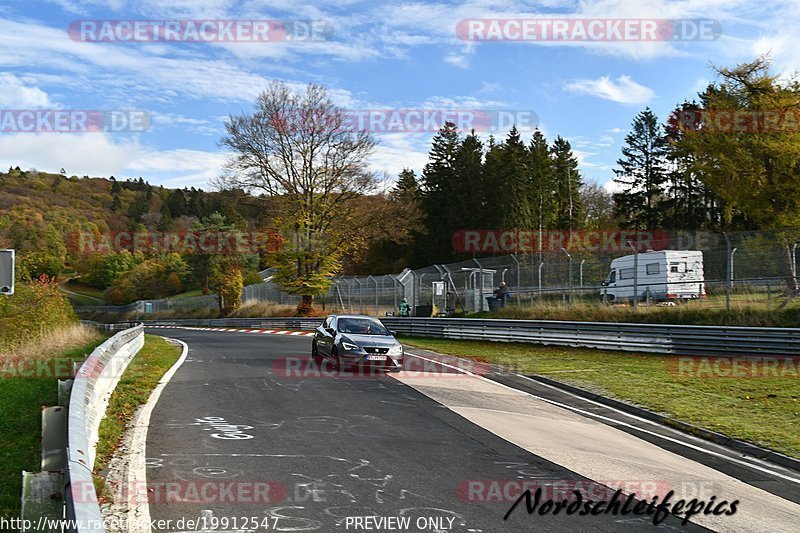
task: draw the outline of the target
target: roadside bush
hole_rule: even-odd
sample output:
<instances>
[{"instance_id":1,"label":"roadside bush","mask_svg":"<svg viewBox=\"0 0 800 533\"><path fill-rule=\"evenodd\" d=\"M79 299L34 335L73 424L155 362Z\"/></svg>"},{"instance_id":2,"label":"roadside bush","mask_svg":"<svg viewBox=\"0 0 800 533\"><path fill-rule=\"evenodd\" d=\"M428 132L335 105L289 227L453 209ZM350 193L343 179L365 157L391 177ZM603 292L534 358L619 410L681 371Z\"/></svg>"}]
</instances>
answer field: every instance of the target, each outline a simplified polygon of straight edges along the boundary
<instances>
[{"instance_id":1,"label":"roadside bush","mask_svg":"<svg viewBox=\"0 0 800 533\"><path fill-rule=\"evenodd\" d=\"M55 330L78 321L69 302L62 294L56 282L48 276L44 275L31 282L18 283L15 288L15 295L0 297L0 354L8 352L21 345L38 339Z\"/></svg>"},{"instance_id":2,"label":"roadside bush","mask_svg":"<svg viewBox=\"0 0 800 533\"><path fill-rule=\"evenodd\" d=\"M47 252L34 251L20 254L20 267L26 275L27 279L36 279L43 275L53 278L59 276L63 269L63 264L61 259Z\"/></svg>"}]
</instances>

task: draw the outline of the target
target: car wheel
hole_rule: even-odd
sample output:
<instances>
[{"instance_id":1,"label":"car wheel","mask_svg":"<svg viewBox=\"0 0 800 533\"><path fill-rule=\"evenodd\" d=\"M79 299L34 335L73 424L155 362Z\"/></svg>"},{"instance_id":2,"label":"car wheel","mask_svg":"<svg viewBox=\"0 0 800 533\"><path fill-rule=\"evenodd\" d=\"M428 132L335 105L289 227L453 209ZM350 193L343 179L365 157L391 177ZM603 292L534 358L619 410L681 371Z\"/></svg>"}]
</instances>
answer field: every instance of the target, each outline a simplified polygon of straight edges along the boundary
<instances>
[{"instance_id":1,"label":"car wheel","mask_svg":"<svg viewBox=\"0 0 800 533\"><path fill-rule=\"evenodd\" d=\"M321 355L319 354L316 342L312 342L312 358L314 363L318 365L322 363L323 359Z\"/></svg>"}]
</instances>

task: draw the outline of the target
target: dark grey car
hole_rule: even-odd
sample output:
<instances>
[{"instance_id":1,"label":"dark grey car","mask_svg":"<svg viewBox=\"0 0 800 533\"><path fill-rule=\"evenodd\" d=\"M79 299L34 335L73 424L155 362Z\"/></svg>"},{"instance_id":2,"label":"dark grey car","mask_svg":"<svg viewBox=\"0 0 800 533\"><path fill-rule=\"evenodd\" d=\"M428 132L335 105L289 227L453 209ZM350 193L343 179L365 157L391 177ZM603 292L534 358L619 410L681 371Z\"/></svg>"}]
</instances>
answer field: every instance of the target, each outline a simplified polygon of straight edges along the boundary
<instances>
[{"instance_id":1,"label":"dark grey car","mask_svg":"<svg viewBox=\"0 0 800 533\"><path fill-rule=\"evenodd\" d=\"M315 362L319 364L326 358L331 360L337 368L342 370L355 366L361 366L384 369L390 371L399 371L403 368L404 354L403 346L394 338L394 332L390 331L376 318L360 315L330 315L316 328L312 346L312 356Z\"/></svg>"}]
</instances>

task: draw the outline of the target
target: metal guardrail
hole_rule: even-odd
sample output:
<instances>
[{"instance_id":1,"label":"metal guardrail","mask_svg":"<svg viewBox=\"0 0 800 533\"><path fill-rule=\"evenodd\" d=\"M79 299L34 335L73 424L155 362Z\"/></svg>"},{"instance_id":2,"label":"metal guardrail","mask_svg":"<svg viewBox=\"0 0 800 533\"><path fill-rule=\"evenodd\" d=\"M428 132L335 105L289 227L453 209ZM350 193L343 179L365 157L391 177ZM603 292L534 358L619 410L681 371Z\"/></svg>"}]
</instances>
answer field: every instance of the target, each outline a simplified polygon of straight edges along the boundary
<instances>
[{"instance_id":1,"label":"metal guardrail","mask_svg":"<svg viewBox=\"0 0 800 533\"><path fill-rule=\"evenodd\" d=\"M94 487L92 473L100 423L103 417L111 395L128 364L144 343L143 325L139 324L121 331L96 348L81 366L75 377L70 397L68 418L67 481L65 489L66 517L85 526L79 530L72 530L78 533L104 531L99 506Z\"/></svg>"},{"instance_id":2,"label":"metal guardrail","mask_svg":"<svg viewBox=\"0 0 800 533\"><path fill-rule=\"evenodd\" d=\"M524 342L548 345L663 354L739 356L743 357L800 355L800 328L772 328L589 322L573 322L485 319L411 318L384 317L381 321L390 329L405 335L502 342ZM321 319L285 318L232 318L228 319L195 319L151 321L145 325L166 325L247 328L273 328L312 330L320 324Z\"/></svg>"},{"instance_id":3,"label":"metal guardrail","mask_svg":"<svg viewBox=\"0 0 800 533\"><path fill-rule=\"evenodd\" d=\"M386 326L402 334L457 339L485 340L507 342L529 342L537 344L667 354L694 355L758 356L763 355L800 355L800 329L648 324L590 322L571 322L483 319L460 319L388 318L382 320Z\"/></svg>"},{"instance_id":4,"label":"metal guardrail","mask_svg":"<svg viewBox=\"0 0 800 533\"><path fill-rule=\"evenodd\" d=\"M117 332L132 328L140 324L140 322L121 322L109 324L86 320L80 320L80 324L91 327L106 333Z\"/></svg>"},{"instance_id":5,"label":"metal guardrail","mask_svg":"<svg viewBox=\"0 0 800 533\"><path fill-rule=\"evenodd\" d=\"M312 330L321 324L323 318L278 317L280 318L235 318L213 319L181 319L144 321L143 323L150 326L161 325L169 326L173 325L188 326L222 327L237 328L266 329L307 330Z\"/></svg>"}]
</instances>

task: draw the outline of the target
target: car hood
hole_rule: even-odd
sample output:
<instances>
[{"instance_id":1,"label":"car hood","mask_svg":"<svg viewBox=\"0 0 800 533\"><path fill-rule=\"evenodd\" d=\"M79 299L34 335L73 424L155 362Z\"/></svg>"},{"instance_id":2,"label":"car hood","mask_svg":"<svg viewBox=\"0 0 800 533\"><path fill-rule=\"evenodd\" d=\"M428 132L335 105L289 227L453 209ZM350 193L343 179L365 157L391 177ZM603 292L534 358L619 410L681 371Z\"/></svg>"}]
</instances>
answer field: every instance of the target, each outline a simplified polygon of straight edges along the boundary
<instances>
[{"instance_id":1,"label":"car hood","mask_svg":"<svg viewBox=\"0 0 800 533\"><path fill-rule=\"evenodd\" d=\"M342 336L342 340L346 342L351 342L362 347L374 347L389 348L400 344L393 336L371 335L367 335L347 334Z\"/></svg>"}]
</instances>

